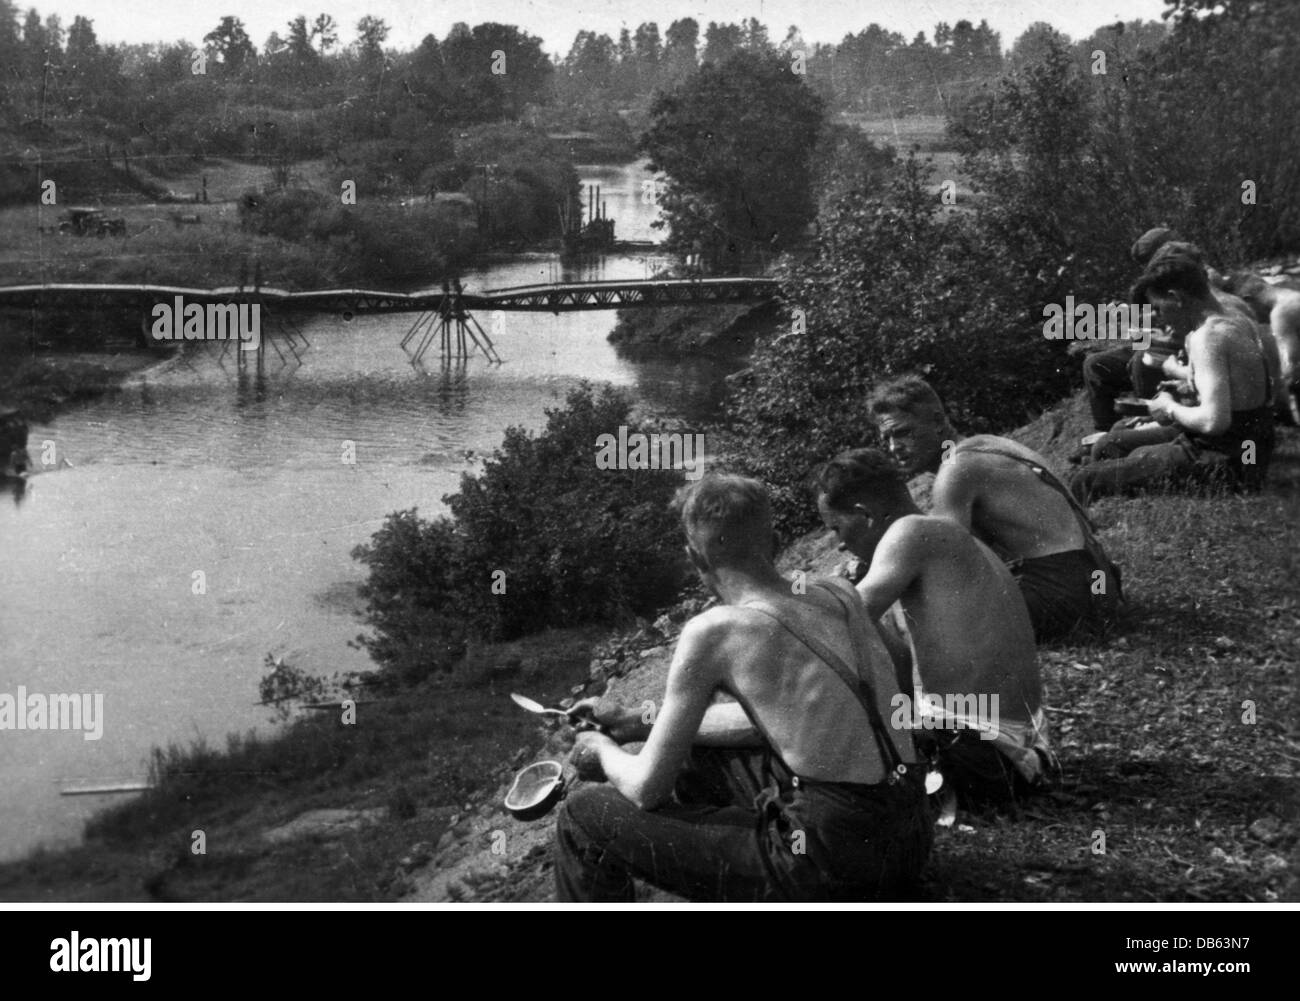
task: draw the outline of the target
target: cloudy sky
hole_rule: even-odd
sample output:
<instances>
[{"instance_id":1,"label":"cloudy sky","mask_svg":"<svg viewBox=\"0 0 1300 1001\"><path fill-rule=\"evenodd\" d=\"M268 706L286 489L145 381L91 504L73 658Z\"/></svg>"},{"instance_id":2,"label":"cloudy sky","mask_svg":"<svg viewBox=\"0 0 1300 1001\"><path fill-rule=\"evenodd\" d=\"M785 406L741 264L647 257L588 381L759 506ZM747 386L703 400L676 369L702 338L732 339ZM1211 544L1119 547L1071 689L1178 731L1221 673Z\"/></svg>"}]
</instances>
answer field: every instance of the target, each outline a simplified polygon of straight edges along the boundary
<instances>
[{"instance_id":1,"label":"cloudy sky","mask_svg":"<svg viewBox=\"0 0 1300 1001\"><path fill-rule=\"evenodd\" d=\"M387 44L402 49L414 47L426 33L443 38L453 23L497 21L517 25L542 38L547 52L564 54L581 28L616 35L620 28L653 19L662 31L676 18L693 17L704 27L709 21L738 21L753 16L766 24L772 37L779 42L790 24L798 25L807 41L835 41L874 22L911 38L919 30L931 35L935 23L987 19L1007 48L1030 23L1045 20L1076 39L1117 20L1156 19L1165 8L1163 0L903 0L654 0L410 0L178 0L18 0L21 7L35 6L43 14L58 13L66 26L78 14L91 18L101 42L199 41L225 14L241 18L259 49L272 30L284 34L284 23L298 14L330 13L340 25L341 42L352 41L356 20L366 13L382 18L393 28Z\"/></svg>"}]
</instances>

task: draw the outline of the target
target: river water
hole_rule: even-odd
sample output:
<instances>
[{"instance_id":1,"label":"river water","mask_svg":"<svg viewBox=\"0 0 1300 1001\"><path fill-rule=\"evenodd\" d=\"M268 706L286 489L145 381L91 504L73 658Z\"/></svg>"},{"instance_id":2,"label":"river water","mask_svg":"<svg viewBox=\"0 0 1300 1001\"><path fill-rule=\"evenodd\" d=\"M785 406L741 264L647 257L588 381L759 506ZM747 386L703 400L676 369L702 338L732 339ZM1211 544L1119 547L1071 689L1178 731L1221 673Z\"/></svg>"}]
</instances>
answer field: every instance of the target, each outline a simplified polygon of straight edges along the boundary
<instances>
[{"instance_id":1,"label":"river water","mask_svg":"<svg viewBox=\"0 0 1300 1001\"><path fill-rule=\"evenodd\" d=\"M143 779L150 747L203 739L220 748L227 733L270 728L268 708L255 705L267 653L322 676L371 666L363 652L348 645L362 628L356 590L365 570L349 556L394 511L417 506L426 517L442 510L441 498L499 444L506 426L542 427L545 407L556 405L581 378L627 387L646 409L679 420L684 431L709 410L724 370L711 363L636 363L619 359L606 341L616 313L592 310L558 315L509 313L498 327L481 317L506 363L494 368L475 356L461 375L443 376L435 349L417 371L397 345L414 317L316 318L302 326L311 344L301 363L282 365L272 350L263 376L239 372L214 349L150 375L125 391L32 427L28 445L37 464L47 443L73 466L33 478L20 505L0 494L0 693L103 693L103 737L86 741L79 732L0 730L0 860L76 841L87 816L120 796L59 796L61 786ZM648 256L615 256L569 271L553 255L529 253L465 274L468 291L572 278L647 278L656 262ZM582 168L584 182L599 183L622 239L656 239L655 208L642 200L643 170L635 166ZM343 462L345 442L355 442L355 464ZM201 570L205 593L193 593Z\"/></svg>"}]
</instances>

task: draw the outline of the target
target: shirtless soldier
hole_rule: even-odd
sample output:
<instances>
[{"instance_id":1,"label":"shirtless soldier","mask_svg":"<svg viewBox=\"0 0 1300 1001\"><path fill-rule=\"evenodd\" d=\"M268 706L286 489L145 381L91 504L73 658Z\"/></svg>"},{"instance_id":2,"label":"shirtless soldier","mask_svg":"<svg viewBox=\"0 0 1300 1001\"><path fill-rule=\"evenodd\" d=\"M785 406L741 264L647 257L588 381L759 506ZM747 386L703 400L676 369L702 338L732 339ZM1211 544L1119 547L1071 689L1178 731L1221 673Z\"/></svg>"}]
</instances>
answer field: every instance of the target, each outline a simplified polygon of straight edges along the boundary
<instances>
[{"instance_id":1,"label":"shirtless soldier","mask_svg":"<svg viewBox=\"0 0 1300 1001\"><path fill-rule=\"evenodd\" d=\"M773 567L770 506L763 484L742 477L708 474L683 492L682 516L691 559L704 582L723 602L691 620L682 631L669 671L663 704L639 754L627 753L612 738L593 732L580 733L572 756L581 774L603 773L608 783L581 787L561 806L555 833L558 900L632 900L633 876L693 900L860 900L903 895L928 856L933 827L909 732L890 728L886 720L897 688L890 659L851 586L843 581L813 582L800 594ZM760 753L733 755L736 767L708 799L689 787L681 771L702 726L715 691L732 694L765 738ZM756 774L761 793L745 787L744 774Z\"/></svg>"},{"instance_id":2,"label":"shirtless soldier","mask_svg":"<svg viewBox=\"0 0 1300 1001\"><path fill-rule=\"evenodd\" d=\"M858 449L843 453L817 471L817 506L824 524L836 533L840 546L871 565L857 587L874 622L889 612L910 646L913 704L925 718L922 734L913 733L919 749L931 755L962 808L1003 805L1044 781L1054 763L1042 701L1041 682L1031 622L1013 577L993 552L953 521L921 514L896 467L877 449Z\"/></svg>"},{"instance_id":3,"label":"shirtless soldier","mask_svg":"<svg viewBox=\"0 0 1300 1001\"><path fill-rule=\"evenodd\" d=\"M1275 405L1278 413L1293 424L1300 425L1300 291L1283 285L1272 285L1251 272L1243 271L1232 276L1228 283L1228 289L1244 299L1253 312L1258 322L1268 328L1279 354L1279 363L1275 389Z\"/></svg>"},{"instance_id":4,"label":"shirtless soldier","mask_svg":"<svg viewBox=\"0 0 1300 1001\"><path fill-rule=\"evenodd\" d=\"M1225 307L1212 290L1205 267L1189 255L1155 257L1131 292L1134 301L1150 301L1175 339L1185 344L1190 381L1198 402L1184 405L1165 391L1146 401L1152 418L1181 432L1171 443L1139 447L1124 457L1095 462L1081 468L1071 482L1071 489L1079 501L1172 481L1211 478L1224 474L1232 487L1258 490L1265 478L1274 442L1273 395L1268 360L1253 319Z\"/></svg>"},{"instance_id":5,"label":"shirtless soldier","mask_svg":"<svg viewBox=\"0 0 1300 1001\"><path fill-rule=\"evenodd\" d=\"M919 377L905 376L878 387L867 403L893 458L909 477L925 471L935 472L931 515L949 519L971 532L1008 564L1024 598L1038 642L1069 635L1078 629L1102 630L1114 619L1121 596L1118 572L1096 538L1085 514L1050 471L1043 457L1013 440L988 434L964 438L953 429L935 391Z\"/></svg>"}]
</instances>

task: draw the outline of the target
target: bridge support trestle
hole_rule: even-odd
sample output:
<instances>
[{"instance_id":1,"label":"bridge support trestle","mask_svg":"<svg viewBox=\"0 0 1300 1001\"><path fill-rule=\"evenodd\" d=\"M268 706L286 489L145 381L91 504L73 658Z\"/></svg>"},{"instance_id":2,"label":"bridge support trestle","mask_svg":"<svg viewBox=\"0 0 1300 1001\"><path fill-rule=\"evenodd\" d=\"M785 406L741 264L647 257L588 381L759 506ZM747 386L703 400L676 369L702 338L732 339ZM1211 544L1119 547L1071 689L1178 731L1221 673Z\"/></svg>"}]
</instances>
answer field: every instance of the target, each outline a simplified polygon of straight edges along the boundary
<instances>
[{"instance_id":1,"label":"bridge support trestle","mask_svg":"<svg viewBox=\"0 0 1300 1001\"><path fill-rule=\"evenodd\" d=\"M473 316L461 309L420 314L402 339L400 345L405 351L412 341L418 339L415 349L411 353L411 365L420 365L426 353L436 340L443 361L465 361L478 349L491 364L502 364L502 360L489 337Z\"/></svg>"}]
</instances>

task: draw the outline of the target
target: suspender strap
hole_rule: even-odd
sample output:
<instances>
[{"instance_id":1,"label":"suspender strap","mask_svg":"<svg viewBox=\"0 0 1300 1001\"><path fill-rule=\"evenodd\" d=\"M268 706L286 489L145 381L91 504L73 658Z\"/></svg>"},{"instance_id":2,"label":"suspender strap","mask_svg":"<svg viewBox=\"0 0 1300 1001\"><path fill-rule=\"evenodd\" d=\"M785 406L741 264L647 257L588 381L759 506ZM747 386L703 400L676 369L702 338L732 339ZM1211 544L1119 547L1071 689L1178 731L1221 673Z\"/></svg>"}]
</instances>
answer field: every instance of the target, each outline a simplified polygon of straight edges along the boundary
<instances>
[{"instance_id":1,"label":"suspender strap","mask_svg":"<svg viewBox=\"0 0 1300 1001\"><path fill-rule=\"evenodd\" d=\"M747 602L745 606L762 612L772 618L810 650L835 673L857 699L866 714L883 763L888 772L888 781L897 781L897 777L906 773L907 767L892 740L878 706L870 680L859 671L855 671L826 644L791 621L770 603L762 600ZM831 584L817 582L834 596L846 615L856 658L863 664L865 655L858 630L863 625L853 616L862 614L859 607L849 604L845 597ZM854 594L852 602L858 601Z\"/></svg>"},{"instance_id":2,"label":"suspender strap","mask_svg":"<svg viewBox=\"0 0 1300 1001\"><path fill-rule=\"evenodd\" d=\"M976 453L995 455L1012 460L1028 468L1037 475L1040 481L1050 486L1066 500L1075 516L1085 540L1085 548L1100 568L1110 567L1112 564L1096 536L1095 527L1084 509L1071 493L1050 470L1042 464L1003 449L974 447L964 448L959 446L953 454Z\"/></svg>"}]
</instances>

